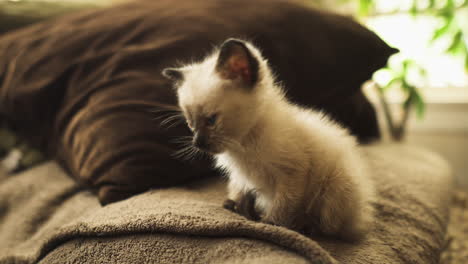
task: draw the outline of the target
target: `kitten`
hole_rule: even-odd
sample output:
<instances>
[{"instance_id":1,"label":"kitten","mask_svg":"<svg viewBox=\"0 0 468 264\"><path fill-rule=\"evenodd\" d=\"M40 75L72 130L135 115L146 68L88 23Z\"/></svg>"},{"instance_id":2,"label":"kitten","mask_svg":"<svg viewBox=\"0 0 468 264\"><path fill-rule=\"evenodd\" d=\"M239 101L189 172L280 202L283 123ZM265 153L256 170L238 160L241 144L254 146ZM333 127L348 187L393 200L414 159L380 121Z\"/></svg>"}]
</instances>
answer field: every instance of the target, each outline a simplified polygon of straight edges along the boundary
<instances>
[{"instance_id":1,"label":"kitten","mask_svg":"<svg viewBox=\"0 0 468 264\"><path fill-rule=\"evenodd\" d=\"M373 195L373 186L369 178L355 139L347 130L334 123L323 114L295 105L287 100L281 87L276 84L270 68L258 49L248 42L229 38L219 49L199 63L164 70L163 75L175 82L179 105L193 134L193 146L214 156L217 166L225 170L228 176L228 199L225 206L253 218L257 216L248 204L254 202L261 221L305 232L319 229L322 234L353 240L361 238L369 228L373 216L369 202Z\"/></svg>"}]
</instances>

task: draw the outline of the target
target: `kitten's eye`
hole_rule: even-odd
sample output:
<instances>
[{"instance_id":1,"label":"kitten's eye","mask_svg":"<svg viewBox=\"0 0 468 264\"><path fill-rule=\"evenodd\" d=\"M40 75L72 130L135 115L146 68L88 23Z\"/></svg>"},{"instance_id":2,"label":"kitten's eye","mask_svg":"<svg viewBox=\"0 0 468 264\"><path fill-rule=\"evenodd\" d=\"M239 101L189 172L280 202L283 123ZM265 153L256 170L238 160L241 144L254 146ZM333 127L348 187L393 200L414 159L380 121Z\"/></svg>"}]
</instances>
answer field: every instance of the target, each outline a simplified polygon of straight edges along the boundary
<instances>
[{"instance_id":1,"label":"kitten's eye","mask_svg":"<svg viewBox=\"0 0 468 264\"><path fill-rule=\"evenodd\" d=\"M218 116L217 114L214 114L212 115L208 117L207 116L206 123L209 126L214 126L217 120Z\"/></svg>"}]
</instances>

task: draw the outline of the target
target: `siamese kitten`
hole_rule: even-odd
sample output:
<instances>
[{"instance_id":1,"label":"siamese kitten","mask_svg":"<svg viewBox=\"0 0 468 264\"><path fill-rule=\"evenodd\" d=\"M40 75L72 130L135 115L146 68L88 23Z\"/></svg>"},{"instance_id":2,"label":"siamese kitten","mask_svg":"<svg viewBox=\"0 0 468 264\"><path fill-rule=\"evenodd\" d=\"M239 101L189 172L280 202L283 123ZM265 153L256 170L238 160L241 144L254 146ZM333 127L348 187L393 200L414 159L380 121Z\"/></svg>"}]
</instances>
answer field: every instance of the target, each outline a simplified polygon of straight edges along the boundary
<instances>
[{"instance_id":1,"label":"siamese kitten","mask_svg":"<svg viewBox=\"0 0 468 264\"><path fill-rule=\"evenodd\" d=\"M193 146L214 156L217 165L228 174L228 198L224 206L252 218L260 217L261 221L290 228L303 232L319 231L323 234L353 240L361 238L369 228L373 217L369 202L373 196L373 186L369 178L355 139L348 132L321 113L295 105L287 100L281 87L277 84L267 62L256 47L247 42L235 39L229 39L223 43L219 49L199 63L164 70L163 75L175 82L179 105L189 127L193 132Z\"/></svg>"}]
</instances>

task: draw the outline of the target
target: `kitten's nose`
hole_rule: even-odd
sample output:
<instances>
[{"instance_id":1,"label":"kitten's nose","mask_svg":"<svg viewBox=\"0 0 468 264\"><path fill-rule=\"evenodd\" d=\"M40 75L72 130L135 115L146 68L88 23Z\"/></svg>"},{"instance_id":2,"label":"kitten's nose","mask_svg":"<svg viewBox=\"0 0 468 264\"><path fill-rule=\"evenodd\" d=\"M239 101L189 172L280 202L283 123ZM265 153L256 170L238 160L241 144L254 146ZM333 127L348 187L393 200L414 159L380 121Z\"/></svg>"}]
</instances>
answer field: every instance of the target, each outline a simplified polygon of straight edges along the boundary
<instances>
[{"instance_id":1,"label":"kitten's nose","mask_svg":"<svg viewBox=\"0 0 468 264\"><path fill-rule=\"evenodd\" d=\"M197 132L194 134L193 141L193 145L198 148L204 150L208 149L209 144L208 143L207 136L203 133Z\"/></svg>"}]
</instances>

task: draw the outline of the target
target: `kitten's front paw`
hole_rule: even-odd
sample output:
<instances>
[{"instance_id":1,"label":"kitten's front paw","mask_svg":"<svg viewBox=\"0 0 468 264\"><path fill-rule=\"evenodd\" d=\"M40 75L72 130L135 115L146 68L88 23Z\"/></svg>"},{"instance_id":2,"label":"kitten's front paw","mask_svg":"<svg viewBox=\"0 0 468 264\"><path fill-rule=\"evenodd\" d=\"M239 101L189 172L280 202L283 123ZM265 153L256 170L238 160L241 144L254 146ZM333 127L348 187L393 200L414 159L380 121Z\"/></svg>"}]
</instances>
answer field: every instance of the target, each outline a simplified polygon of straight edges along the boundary
<instances>
[{"instance_id":1,"label":"kitten's front paw","mask_svg":"<svg viewBox=\"0 0 468 264\"><path fill-rule=\"evenodd\" d=\"M260 217L255 208L255 199L256 199L255 195L251 192L247 192L247 193L243 195L236 201L235 201L231 199L226 199L223 204L224 208L239 214L245 217L250 220L256 221L260 220Z\"/></svg>"},{"instance_id":2,"label":"kitten's front paw","mask_svg":"<svg viewBox=\"0 0 468 264\"><path fill-rule=\"evenodd\" d=\"M223 203L223 208L227 209L231 211L236 212L236 202L230 199L226 199Z\"/></svg>"}]
</instances>

